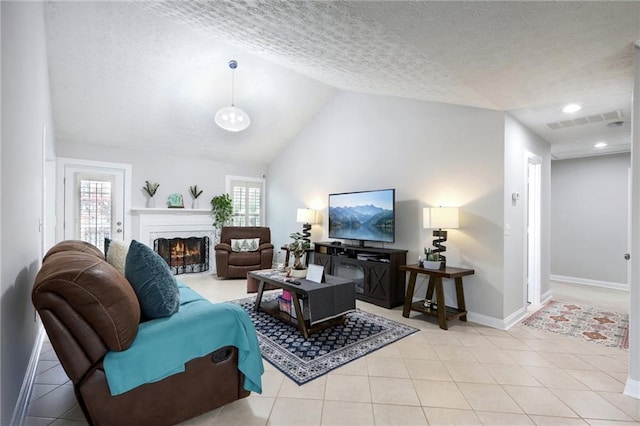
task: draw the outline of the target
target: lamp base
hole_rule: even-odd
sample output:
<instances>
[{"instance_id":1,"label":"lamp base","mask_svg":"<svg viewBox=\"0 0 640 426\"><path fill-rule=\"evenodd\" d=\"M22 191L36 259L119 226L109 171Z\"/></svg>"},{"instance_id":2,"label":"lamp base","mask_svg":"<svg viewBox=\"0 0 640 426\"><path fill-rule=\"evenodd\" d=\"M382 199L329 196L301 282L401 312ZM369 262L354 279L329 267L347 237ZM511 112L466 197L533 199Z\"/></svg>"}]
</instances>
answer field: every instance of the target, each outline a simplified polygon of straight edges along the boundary
<instances>
[{"instance_id":1,"label":"lamp base","mask_svg":"<svg viewBox=\"0 0 640 426\"><path fill-rule=\"evenodd\" d=\"M440 229L433 231L433 236L438 238L433 240L432 244L435 248L431 251L434 253L438 253L441 261L441 265L440 269L446 269L446 257L442 253L446 251L446 247L441 243L447 241L447 231Z\"/></svg>"},{"instance_id":2,"label":"lamp base","mask_svg":"<svg viewBox=\"0 0 640 426\"><path fill-rule=\"evenodd\" d=\"M310 238L311 234L310 232L311 228L311 224L307 223L304 223L303 226L303 231L302 233L303 237L303 241L310 243Z\"/></svg>"}]
</instances>

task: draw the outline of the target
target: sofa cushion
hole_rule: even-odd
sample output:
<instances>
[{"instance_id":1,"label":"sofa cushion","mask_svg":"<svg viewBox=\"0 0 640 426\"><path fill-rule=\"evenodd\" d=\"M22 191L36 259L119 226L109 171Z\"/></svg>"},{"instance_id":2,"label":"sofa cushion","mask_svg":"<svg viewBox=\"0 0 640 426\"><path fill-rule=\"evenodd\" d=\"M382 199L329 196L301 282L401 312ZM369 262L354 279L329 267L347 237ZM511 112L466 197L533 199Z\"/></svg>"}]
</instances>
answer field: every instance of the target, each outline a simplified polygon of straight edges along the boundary
<instances>
[{"instance_id":1,"label":"sofa cushion","mask_svg":"<svg viewBox=\"0 0 640 426\"><path fill-rule=\"evenodd\" d=\"M246 238L242 239L231 239L231 243L232 251L237 252L250 252L257 251L259 247L260 243L260 238Z\"/></svg>"},{"instance_id":2,"label":"sofa cushion","mask_svg":"<svg viewBox=\"0 0 640 426\"><path fill-rule=\"evenodd\" d=\"M106 261L110 264L123 275L125 275L125 266L127 255L129 250L130 242L128 242L117 240L110 240L108 246L106 253Z\"/></svg>"},{"instance_id":3,"label":"sofa cushion","mask_svg":"<svg viewBox=\"0 0 640 426\"><path fill-rule=\"evenodd\" d=\"M176 280L165 261L149 247L133 239L126 258L125 269L125 276L132 286L138 298L143 315L149 319L165 317L173 314L179 310L179 292Z\"/></svg>"},{"instance_id":4,"label":"sofa cushion","mask_svg":"<svg viewBox=\"0 0 640 426\"><path fill-rule=\"evenodd\" d=\"M260 252L242 252L244 253L239 253L229 256L229 266L253 266L260 265L261 261L261 256Z\"/></svg>"}]
</instances>

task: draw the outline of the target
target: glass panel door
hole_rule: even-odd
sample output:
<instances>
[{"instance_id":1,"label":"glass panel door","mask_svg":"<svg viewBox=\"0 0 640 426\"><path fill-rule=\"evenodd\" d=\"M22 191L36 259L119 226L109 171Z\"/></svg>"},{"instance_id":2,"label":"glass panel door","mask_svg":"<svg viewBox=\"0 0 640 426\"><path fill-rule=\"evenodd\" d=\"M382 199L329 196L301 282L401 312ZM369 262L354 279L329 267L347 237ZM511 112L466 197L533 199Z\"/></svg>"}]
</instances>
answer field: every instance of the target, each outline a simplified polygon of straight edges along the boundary
<instances>
[{"instance_id":1,"label":"glass panel door","mask_svg":"<svg viewBox=\"0 0 640 426\"><path fill-rule=\"evenodd\" d=\"M91 243L101 248L105 238L112 239L112 226L111 228L113 206L112 193L113 183L111 177L107 176L110 180L80 179L79 184L79 232L81 240Z\"/></svg>"}]
</instances>

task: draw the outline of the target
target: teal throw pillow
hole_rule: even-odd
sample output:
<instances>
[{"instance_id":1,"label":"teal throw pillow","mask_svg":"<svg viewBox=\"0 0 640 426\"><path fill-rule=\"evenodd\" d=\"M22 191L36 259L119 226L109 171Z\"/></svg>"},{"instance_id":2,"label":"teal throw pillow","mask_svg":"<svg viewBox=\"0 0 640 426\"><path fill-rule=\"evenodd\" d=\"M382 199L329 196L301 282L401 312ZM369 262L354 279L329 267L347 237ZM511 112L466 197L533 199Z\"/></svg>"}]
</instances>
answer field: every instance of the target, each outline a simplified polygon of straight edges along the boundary
<instances>
[{"instance_id":1,"label":"teal throw pillow","mask_svg":"<svg viewBox=\"0 0 640 426\"><path fill-rule=\"evenodd\" d=\"M166 262L155 252L147 246L133 239L130 245L125 264L125 276L132 286L138 298L144 316L150 319L170 316L178 311L180 302L177 283Z\"/></svg>"}]
</instances>

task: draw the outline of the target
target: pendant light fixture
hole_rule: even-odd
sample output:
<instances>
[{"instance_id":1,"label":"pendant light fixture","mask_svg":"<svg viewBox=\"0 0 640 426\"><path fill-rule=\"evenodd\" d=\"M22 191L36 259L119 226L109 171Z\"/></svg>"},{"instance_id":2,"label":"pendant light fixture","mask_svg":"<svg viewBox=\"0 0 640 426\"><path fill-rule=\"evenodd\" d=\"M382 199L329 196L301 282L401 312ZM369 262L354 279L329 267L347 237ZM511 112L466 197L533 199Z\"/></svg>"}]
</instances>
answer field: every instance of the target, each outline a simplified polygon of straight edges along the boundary
<instances>
[{"instance_id":1,"label":"pendant light fixture","mask_svg":"<svg viewBox=\"0 0 640 426\"><path fill-rule=\"evenodd\" d=\"M232 87L231 106L227 106L220 109L215 116L215 121L218 126L225 130L233 132L238 132L247 128L250 124L250 118L247 113L234 105L234 72L237 67L237 61L231 60L228 65L232 71Z\"/></svg>"}]
</instances>

